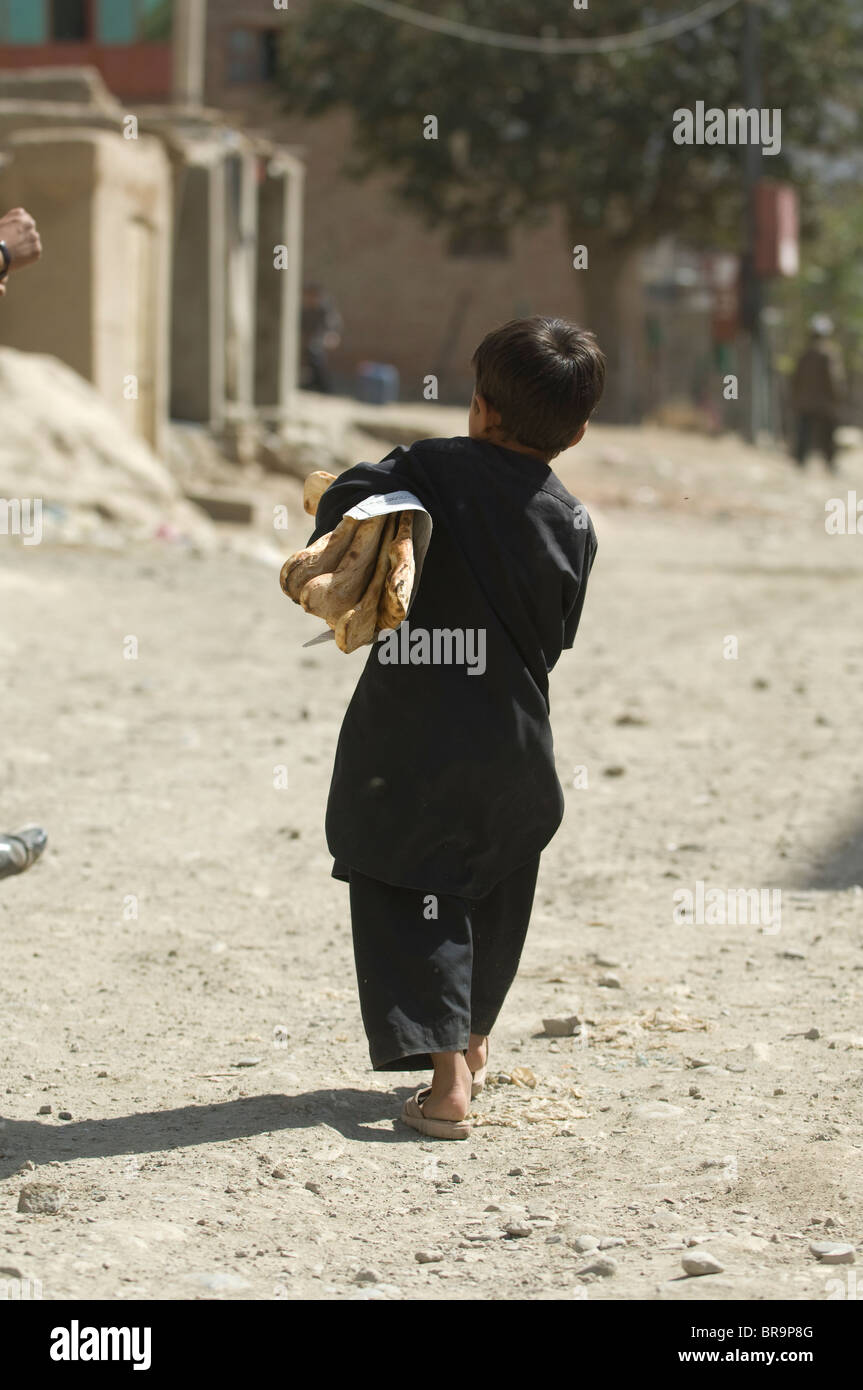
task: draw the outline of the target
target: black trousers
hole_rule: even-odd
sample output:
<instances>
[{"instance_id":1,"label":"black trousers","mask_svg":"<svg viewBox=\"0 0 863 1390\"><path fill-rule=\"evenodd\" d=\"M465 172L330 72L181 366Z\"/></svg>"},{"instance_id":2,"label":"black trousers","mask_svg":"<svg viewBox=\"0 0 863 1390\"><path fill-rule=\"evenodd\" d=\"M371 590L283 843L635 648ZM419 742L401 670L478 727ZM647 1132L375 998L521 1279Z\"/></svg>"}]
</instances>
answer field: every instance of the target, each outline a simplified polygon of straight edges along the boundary
<instances>
[{"instance_id":1,"label":"black trousers","mask_svg":"<svg viewBox=\"0 0 863 1390\"><path fill-rule=\"evenodd\" d=\"M836 447L834 435L835 423L832 417L805 411L798 416L795 457L799 465L804 465L809 454L813 449L822 454L828 466L832 469L836 452Z\"/></svg>"},{"instance_id":2,"label":"black trousers","mask_svg":"<svg viewBox=\"0 0 863 1390\"><path fill-rule=\"evenodd\" d=\"M361 1009L374 1071L412 1071L431 1067L431 1052L466 1050L470 1033L490 1034L517 971L530 919L540 859L538 854L479 899L427 894L413 889L391 886L337 863L333 875L349 882L353 940Z\"/></svg>"}]
</instances>

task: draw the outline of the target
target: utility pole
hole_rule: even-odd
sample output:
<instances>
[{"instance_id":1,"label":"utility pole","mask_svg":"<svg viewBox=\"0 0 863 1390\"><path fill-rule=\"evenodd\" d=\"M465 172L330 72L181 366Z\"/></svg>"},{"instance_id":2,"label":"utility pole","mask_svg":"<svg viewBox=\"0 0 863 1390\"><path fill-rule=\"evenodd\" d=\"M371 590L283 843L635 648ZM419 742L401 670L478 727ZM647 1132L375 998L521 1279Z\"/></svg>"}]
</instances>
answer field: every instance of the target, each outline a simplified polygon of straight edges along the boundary
<instances>
[{"instance_id":1,"label":"utility pole","mask_svg":"<svg viewBox=\"0 0 863 1390\"><path fill-rule=\"evenodd\" d=\"M193 109L201 109L204 93L207 0L174 0L172 41L173 53L173 102L180 106Z\"/></svg>"},{"instance_id":2,"label":"utility pole","mask_svg":"<svg viewBox=\"0 0 863 1390\"><path fill-rule=\"evenodd\" d=\"M741 268L742 286L742 321L748 338L749 354L749 410L745 434L751 443L757 442L759 432L767 427L767 355L762 313L763 303L762 284L756 268L756 249L758 233L756 190L762 174L762 150L760 142L748 140L744 147L744 181L745 203L743 238L744 249ZM743 82L745 108L760 113L763 104L760 0L745 0L743 47Z\"/></svg>"}]
</instances>

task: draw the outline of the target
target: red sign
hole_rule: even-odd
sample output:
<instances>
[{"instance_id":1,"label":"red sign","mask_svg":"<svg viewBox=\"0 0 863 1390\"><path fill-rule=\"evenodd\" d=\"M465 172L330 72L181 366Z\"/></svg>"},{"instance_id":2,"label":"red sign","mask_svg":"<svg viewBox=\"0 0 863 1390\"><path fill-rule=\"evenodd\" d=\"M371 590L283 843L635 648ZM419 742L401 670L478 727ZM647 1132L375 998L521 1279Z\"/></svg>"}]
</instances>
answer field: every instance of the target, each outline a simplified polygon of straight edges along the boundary
<instances>
[{"instance_id":1,"label":"red sign","mask_svg":"<svg viewBox=\"0 0 863 1390\"><path fill-rule=\"evenodd\" d=\"M798 202L796 189L791 184L762 180L757 184L755 194L756 228L755 271L760 277L793 276L799 272Z\"/></svg>"}]
</instances>

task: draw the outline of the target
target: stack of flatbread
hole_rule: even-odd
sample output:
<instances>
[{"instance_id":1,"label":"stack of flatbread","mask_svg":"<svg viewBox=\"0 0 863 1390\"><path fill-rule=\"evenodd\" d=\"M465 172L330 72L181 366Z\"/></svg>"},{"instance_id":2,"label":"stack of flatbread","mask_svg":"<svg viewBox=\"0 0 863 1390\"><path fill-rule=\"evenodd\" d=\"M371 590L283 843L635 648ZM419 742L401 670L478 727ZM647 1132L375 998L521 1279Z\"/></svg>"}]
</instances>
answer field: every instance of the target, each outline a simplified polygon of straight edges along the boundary
<instances>
[{"instance_id":1,"label":"stack of flatbread","mask_svg":"<svg viewBox=\"0 0 863 1390\"><path fill-rule=\"evenodd\" d=\"M415 576L413 540L413 512L409 510L361 520L345 516L337 527L306 549L290 557L281 568L281 589L307 612L325 621L334 631L337 647L346 654L374 641L380 630L397 628L407 615ZM310 475L304 484L304 509L314 516L321 496L336 476L321 470Z\"/></svg>"}]
</instances>

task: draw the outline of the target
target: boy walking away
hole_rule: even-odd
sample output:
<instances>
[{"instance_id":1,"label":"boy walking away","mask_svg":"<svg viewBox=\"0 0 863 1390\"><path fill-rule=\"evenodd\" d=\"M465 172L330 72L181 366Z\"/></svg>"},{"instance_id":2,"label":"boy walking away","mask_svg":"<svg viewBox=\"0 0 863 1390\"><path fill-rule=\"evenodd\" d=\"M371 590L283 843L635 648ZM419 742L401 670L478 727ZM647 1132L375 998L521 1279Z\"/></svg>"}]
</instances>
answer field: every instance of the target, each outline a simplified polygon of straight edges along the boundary
<instances>
[{"instance_id":1,"label":"boy walking away","mask_svg":"<svg viewBox=\"0 0 863 1390\"><path fill-rule=\"evenodd\" d=\"M414 604L398 632L383 632L374 644L347 710L339 739L325 822L334 876L348 883L361 1008L373 1070L411 1071L433 1067L433 1081L407 1101L401 1118L433 1138L466 1139L470 1102L482 1089L488 1057L488 1039L517 970L529 922L541 854L563 820L563 793L555 769L549 714L548 673L575 638L597 542L587 512L552 472L549 460L580 441L603 389L606 364L593 335L564 320L538 317L512 322L486 336L472 359L477 379L469 413L469 437L427 440L395 449L380 464L359 464L337 477L320 499L310 545L337 526L344 513L371 495L408 490L432 516L433 530Z\"/></svg>"}]
</instances>

